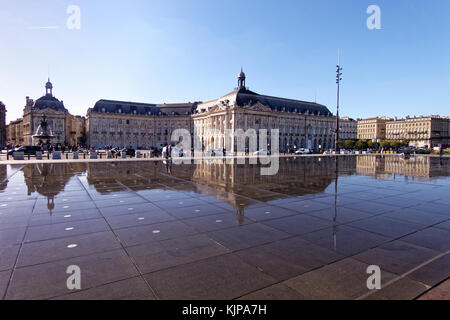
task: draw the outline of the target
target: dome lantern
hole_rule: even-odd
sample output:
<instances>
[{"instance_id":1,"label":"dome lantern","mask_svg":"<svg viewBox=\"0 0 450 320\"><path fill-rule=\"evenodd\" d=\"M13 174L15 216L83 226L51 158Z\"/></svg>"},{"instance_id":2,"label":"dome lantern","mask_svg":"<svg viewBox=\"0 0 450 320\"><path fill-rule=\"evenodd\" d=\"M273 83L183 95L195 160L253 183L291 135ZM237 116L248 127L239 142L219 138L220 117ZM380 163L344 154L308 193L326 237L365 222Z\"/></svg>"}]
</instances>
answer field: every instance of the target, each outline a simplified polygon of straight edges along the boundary
<instances>
[{"instance_id":1,"label":"dome lantern","mask_svg":"<svg viewBox=\"0 0 450 320\"><path fill-rule=\"evenodd\" d=\"M51 83L49 78L48 77L48 81L45 86L46 90L46 95L48 95L52 96L52 91L53 87L52 83Z\"/></svg>"},{"instance_id":2,"label":"dome lantern","mask_svg":"<svg viewBox=\"0 0 450 320\"><path fill-rule=\"evenodd\" d=\"M243 70L241 66L241 70L238 76L238 88L245 88L245 83L246 79L245 72L244 74Z\"/></svg>"}]
</instances>

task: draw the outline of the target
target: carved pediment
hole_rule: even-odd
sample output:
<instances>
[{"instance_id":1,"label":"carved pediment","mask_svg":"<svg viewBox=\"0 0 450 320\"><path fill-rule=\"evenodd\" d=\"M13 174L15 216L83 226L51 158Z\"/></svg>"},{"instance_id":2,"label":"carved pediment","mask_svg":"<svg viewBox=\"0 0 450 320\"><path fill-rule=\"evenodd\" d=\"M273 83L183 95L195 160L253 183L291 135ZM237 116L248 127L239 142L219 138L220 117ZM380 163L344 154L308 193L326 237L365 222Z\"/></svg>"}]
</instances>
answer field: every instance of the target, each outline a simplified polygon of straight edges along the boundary
<instances>
[{"instance_id":1,"label":"carved pediment","mask_svg":"<svg viewBox=\"0 0 450 320\"><path fill-rule=\"evenodd\" d=\"M220 103L221 104L217 104L211 107L210 107L208 111L211 112L219 112L224 111L228 109L228 104L224 104Z\"/></svg>"},{"instance_id":2,"label":"carved pediment","mask_svg":"<svg viewBox=\"0 0 450 320\"><path fill-rule=\"evenodd\" d=\"M258 102L258 103L251 105L244 106L245 109L254 111L269 112L271 111L271 108Z\"/></svg>"}]
</instances>

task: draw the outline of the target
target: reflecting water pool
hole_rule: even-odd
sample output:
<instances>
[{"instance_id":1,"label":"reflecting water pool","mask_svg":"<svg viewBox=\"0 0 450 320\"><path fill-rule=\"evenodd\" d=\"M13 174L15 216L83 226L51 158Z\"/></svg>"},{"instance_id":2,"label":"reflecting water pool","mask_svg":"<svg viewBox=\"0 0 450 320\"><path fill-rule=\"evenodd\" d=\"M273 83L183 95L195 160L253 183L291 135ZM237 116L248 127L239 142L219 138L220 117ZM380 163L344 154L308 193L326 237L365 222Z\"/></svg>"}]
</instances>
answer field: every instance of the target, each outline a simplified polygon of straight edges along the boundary
<instances>
[{"instance_id":1,"label":"reflecting water pool","mask_svg":"<svg viewBox=\"0 0 450 320\"><path fill-rule=\"evenodd\" d=\"M399 157L346 156L342 157L322 157L280 158L280 171L275 176L262 176L258 165L242 165L213 160L191 165L173 165L169 162L44 163L25 165L0 165L0 297L4 299L414 299L450 277L450 158L417 157L406 160ZM369 290L367 267L373 265L380 266L382 290ZM71 290L67 284L69 266L79 266L81 290Z\"/></svg>"}]
</instances>

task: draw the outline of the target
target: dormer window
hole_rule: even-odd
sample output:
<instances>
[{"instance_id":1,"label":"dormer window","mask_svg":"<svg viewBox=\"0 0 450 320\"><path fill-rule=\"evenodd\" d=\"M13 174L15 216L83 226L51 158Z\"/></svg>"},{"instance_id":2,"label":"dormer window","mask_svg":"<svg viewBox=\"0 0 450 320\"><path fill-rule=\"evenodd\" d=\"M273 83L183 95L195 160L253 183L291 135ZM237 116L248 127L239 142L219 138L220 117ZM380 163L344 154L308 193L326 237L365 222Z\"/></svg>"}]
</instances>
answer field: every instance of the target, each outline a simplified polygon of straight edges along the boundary
<instances>
[{"instance_id":1,"label":"dormer window","mask_svg":"<svg viewBox=\"0 0 450 320\"><path fill-rule=\"evenodd\" d=\"M118 113L122 113L122 109L118 109Z\"/></svg>"},{"instance_id":2,"label":"dormer window","mask_svg":"<svg viewBox=\"0 0 450 320\"><path fill-rule=\"evenodd\" d=\"M106 111L106 109L104 108L102 108L102 112L105 113Z\"/></svg>"},{"instance_id":3,"label":"dormer window","mask_svg":"<svg viewBox=\"0 0 450 320\"><path fill-rule=\"evenodd\" d=\"M137 113L136 110L133 110L133 114L136 114Z\"/></svg>"}]
</instances>

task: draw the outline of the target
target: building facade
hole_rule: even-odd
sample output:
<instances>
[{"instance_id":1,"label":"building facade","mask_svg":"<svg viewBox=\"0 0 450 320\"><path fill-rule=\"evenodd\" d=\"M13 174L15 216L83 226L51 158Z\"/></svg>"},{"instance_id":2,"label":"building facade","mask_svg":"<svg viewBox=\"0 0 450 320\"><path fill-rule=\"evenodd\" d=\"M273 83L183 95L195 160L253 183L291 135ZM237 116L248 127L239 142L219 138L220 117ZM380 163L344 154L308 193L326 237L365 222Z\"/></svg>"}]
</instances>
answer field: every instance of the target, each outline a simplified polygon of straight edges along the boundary
<instances>
[{"instance_id":1,"label":"building facade","mask_svg":"<svg viewBox=\"0 0 450 320\"><path fill-rule=\"evenodd\" d=\"M404 119L395 119L386 123L386 140L407 140L410 142L410 146L428 148L437 147L441 145L446 146L450 146L450 119L446 117L434 116L407 117Z\"/></svg>"},{"instance_id":2,"label":"building facade","mask_svg":"<svg viewBox=\"0 0 450 320\"><path fill-rule=\"evenodd\" d=\"M174 130L179 129L186 129L193 134L193 128L191 115L196 103L166 104L152 104L106 100L99 100L94 107L88 110L87 119L88 145L98 148L106 146L121 147L119 148L128 147L147 149L153 147L161 147L169 143Z\"/></svg>"},{"instance_id":3,"label":"building facade","mask_svg":"<svg viewBox=\"0 0 450 320\"><path fill-rule=\"evenodd\" d=\"M194 146L194 135L200 142L204 151L226 148L233 153L237 147L237 142L229 133L241 129L245 131L252 128L257 132L261 129L268 129L270 143L270 129L280 129L279 147L282 152L299 148L321 149L332 148L335 129L335 118L325 106L315 103L260 95L247 89L245 85L245 74L241 71L238 78L238 88L221 98L206 102L202 102L170 104L154 104L106 100L99 100L94 106L88 110L87 119L87 127L88 145L98 148L106 146L142 148L147 149L153 147L160 148L164 145L176 142L171 140L172 133L177 129L186 129L191 135L191 146ZM271 146L260 143L258 138L258 149L265 149ZM227 139L235 141L227 148Z\"/></svg>"},{"instance_id":4,"label":"building facade","mask_svg":"<svg viewBox=\"0 0 450 320\"><path fill-rule=\"evenodd\" d=\"M357 140L358 136L357 134L358 130L358 122L355 120L349 117L341 117L339 120L339 138L345 141L346 140Z\"/></svg>"},{"instance_id":5,"label":"building facade","mask_svg":"<svg viewBox=\"0 0 450 320\"><path fill-rule=\"evenodd\" d=\"M4 148L6 144L6 107L4 103L0 101L0 148Z\"/></svg>"},{"instance_id":6,"label":"building facade","mask_svg":"<svg viewBox=\"0 0 450 320\"><path fill-rule=\"evenodd\" d=\"M262 95L249 90L245 85L246 77L242 70L238 77L238 87L233 91L217 99L198 104L192 116L197 139L201 139L202 149L207 150L212 150L225 148L229 151L233 152L237 151L237 140L234 133L241 128L244 132L250 129L254 129L258 135L259 129L267 129L268 133L267 146L265 141L259 141L259 134L256 149L271 149L271 139L270 134L272 129L279 129L279 146L280 152L294 151L298 148L321 149L332 149L335 131L335 118L327 107L316 103ZM247 140L244 145L247 150L249 146Z\"/></svg>"},{"instance_id":7,"label":"building facade","mask_svg":"<svg viewBox=\"0 0 450 320\"><path fill-rule=\"evenodd\" d=\"M357 139L364 140L370 140L374 142L379 142L386 139L386 122L394 120L388 117L376 117L374 118L362 119L358 119L357 124Z\"/></svg>"},{"instance_id":8,"label":"building facade","mask_svg":"<svg viewBox=\"0 0 450 320\"><path fill-rule=\"evenodd\" d=\"M14 145L12 146L22 145L24 144L23 133L22 135L23 119L21 118L14 121L11 121L9 125L6 126L6 139L7 143Z\"/></svg>"},{"instance_id":9,"label":"building facade","mask_svg":"<svg viewBox=\"0 0 450 320\"><path fill-rule=\"evenodd\" d=\"M46 94L35 101L26 96L26 104L23 111L23 117L10 123L7 130L8 134L8 141L15 145L37 145L43 142L33 138L45 114L49 126L54 137L51 141L52 144L57 144L69 146L69 147L84 144L86 139L85 128L85 118L71 115L64 105L64 103L53 96L53 86L49 79L45 86Z\"/></svg>"}]
</instances>

